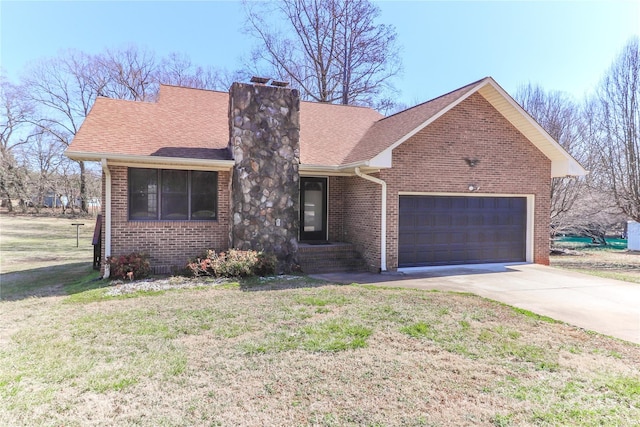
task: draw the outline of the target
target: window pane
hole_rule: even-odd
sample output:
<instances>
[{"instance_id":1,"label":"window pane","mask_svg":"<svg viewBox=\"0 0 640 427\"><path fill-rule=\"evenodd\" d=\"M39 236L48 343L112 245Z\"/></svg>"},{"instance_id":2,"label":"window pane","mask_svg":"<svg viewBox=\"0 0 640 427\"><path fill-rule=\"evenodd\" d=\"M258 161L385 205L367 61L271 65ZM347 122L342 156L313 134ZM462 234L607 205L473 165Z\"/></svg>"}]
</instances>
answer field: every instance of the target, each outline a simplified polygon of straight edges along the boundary
<instances>
[{"instance_id":1,"label":"window pane","mask_svg":"<svg viewBox=\"0 0 640 427\"><path fill-rule=\"evenodd\" d=\"M217 172L193 171L191 181L191 218L197 220L213 220L217 218Z\"/></svg>"},{"instance_id":2,"label":"window pane","mask_svg":"<svg viewBox=\"0 0 640 427\"><path fill-rule=\"evenodd\" d=\"M157 219L157 170L151 169L129 169L129 215L130 219Z\"/></svg>"},{"instance_id":3,"label":"window pane","mask_svg":"<svg viewBox=\"0 0 640 427\"><path fill-rule=\"evenodd\" d=\"M185 193L186 195L187 189L187 180L188 172L180 170L162 170L162 193Z\"/></svg>"},{"instance_id":4,"label":"window pane","mask_svg":"<svg viewBox=\"0 0 640 427\"><path fill-rule=\"evenodd\" d=\"M162 210L161 208L162 219L175 220L181 220L188 219L187 207L188 205L188 199L187 194L173 194L169 193L167 194L163 193L162 198Z\"/></svg>"},{"instance_id":5,"label":"window pane","mask_svg":"<svg viewBox=\"0 0 640 427\"><path fill-rule=\"evenodd\" d=\"M187 184L188 172L179 170L162 170L162 177L161 218L172 220L188 219L188 188Z\"/></svg>"}]
</instances>

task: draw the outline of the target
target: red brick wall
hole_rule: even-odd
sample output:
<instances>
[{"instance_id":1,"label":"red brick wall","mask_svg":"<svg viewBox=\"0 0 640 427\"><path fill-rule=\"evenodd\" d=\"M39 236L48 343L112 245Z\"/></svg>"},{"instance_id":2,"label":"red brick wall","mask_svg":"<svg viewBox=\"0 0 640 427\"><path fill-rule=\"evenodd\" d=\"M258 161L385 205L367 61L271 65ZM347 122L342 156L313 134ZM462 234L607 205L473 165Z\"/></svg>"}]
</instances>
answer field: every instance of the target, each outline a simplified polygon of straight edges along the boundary
<instances>
[{"instance_id":1,"label":"red brick wall","mask_svg":"<svg viewBox=\"0 0 640 427\"><path fill-rule=\"evenodd\" d=\"M344 218L344 178L332 176L328 178L328 236L330 241L341 242L345 241Z\"/></svg>"},{"instance_id":2,"label":"red brick wall","mask_svg":"<svg viewBox=\"0 0 640 427\"><path fill-rule=\"evenodd\" d=\"M229 243L229 196L229 172L218 172L218 220L214 221L128 221L128 198L127 167L110 166L112 185L112 229L111 252L113 256L125 254L135 251L145 252L150 255L152 267L156 273L168 273L175 267L180 268L184 267L188 258L196 256L206 249L227 250ZM103 177L103 195L104 191L104 175ZM105 246L103 241L103 256Z\"/></svg>"},{"instance_id":3,"label":"red brick wall","mask_svg":"<svg viewBox=\"0 0 640 427\"><path fill-rule=\"evenodd\" d=\"M354 244L355 248L363 257L370 271L379 273L380 267L380 249L381 235L380 231L381 217L381 186L359 177L346 177L341 178L344 182L344 227L345 241Z\"/></svg>"},{"instance_id":4,"label":"red brick wall","mask_svg":"<svg viewBox=\"0 0 640 427\"><path fill-rule=\"evenodd\" d=\"M441 192L450 193L535 195L535 213L533 262L543 264L549 263L550 161L485 100L481 95L476 93L428 126L393 151L393 167L380 172L379 177L388 184L387 205L387 264L389 269L397 269L398 233L398 210L399 192ZM464 158L478 159L479 163L474 168L468 165ZM467 187L471 184L481 187L477 193L470 193Z\"/></svg>"}]
</instances>

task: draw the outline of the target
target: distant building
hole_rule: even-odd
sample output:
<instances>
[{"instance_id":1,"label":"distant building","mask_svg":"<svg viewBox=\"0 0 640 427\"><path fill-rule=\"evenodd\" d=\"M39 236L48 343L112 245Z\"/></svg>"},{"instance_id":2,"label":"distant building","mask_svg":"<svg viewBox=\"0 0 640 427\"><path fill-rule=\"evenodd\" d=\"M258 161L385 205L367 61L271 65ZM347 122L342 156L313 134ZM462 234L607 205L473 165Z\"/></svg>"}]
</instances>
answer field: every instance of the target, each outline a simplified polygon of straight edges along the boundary
<instances>
[{"instance_id":1,"label":"distant building","mask_svg":"<svg viewBox=\"0 0 640 427\"><path fill-rule=\"evenodd\" d=\"M633 221L628 221L627 228L627 247L629 250L640 251L640 223Z\"/></svg>"}]
</instances>

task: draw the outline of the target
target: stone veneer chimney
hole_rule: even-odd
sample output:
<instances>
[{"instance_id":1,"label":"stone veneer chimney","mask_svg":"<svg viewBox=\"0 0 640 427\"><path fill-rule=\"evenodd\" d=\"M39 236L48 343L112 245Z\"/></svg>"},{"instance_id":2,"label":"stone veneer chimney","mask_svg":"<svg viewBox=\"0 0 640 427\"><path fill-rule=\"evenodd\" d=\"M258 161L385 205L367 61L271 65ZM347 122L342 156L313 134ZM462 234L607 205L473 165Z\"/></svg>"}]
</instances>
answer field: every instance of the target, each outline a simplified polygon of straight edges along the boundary
<instances>
[{"instance_id":1,"label":"stone veneer chimney","mask_svg":"<svg viewBox=\"0 0 640 427\"><path fill-rule=\"evenodd\" d=\"M246 250L250 249L274 253L278 259L280 272L288 272L297 266L299 214L299 125L299 92L289 88L239 83L233 83L230 89L229 113L230 135L229 147L235 160L232 182L232 195L231 210L232 214L231 243L232 248Z\"/></svg>"}]
</instances>

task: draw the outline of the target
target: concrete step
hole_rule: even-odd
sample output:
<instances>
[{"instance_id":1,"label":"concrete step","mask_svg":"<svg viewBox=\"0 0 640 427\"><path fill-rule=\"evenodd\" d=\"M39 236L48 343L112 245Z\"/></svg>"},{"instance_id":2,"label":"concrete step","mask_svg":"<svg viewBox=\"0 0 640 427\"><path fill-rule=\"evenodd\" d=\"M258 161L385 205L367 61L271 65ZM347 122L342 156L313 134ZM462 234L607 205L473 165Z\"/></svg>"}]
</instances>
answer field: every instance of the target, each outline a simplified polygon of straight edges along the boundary
<instances>
[{"instance_id":1,"label":"concrete step","mask_svg":"<svg viewBox=\"0 0 640 427\"><path fill-rule=\"evenodd\" d=\"M363 272L367 271L366 264L358 252L353 247L353 245L345 243L330 243L332 244L312 245L301 244L299 248L298 255L299 261L303 272L309 274L336 272Z\"/></svg>"}]
</instances>

